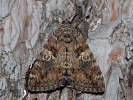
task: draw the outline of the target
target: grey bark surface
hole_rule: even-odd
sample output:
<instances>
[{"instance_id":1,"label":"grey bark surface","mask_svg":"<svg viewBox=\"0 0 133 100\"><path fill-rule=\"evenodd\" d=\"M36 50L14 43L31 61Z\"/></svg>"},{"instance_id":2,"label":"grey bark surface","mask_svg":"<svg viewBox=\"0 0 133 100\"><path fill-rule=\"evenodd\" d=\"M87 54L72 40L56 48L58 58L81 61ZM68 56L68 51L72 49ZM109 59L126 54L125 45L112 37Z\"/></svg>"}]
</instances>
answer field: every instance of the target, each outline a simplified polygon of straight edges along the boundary
<instances>
[{"instance_id":1,"label":"grey bark surface","mask_svg":"<svg viewBox=\"0 0 133 100\"><path fill-rule=\"evenodd\" d=\"M0 0L0 100L37 100L98 100L133 100L133 0ZM68 88L65 88L61 90L57 90L51 93L29 93L25 88L25 75L29 67L34 62L36 58L39 54L41 49L45 44L49 37L51 33L58 29L58 23L61 22L67 18L72 21L73 17L75 22L84 16L88 17L80 23L79 27L83 36L88 44L94 56L97 60L97 64L99 65L105 80L105 90L104 94L98 95L87 93L82 93L78 91L72 90Z\"/></svg>"}]
</instances>

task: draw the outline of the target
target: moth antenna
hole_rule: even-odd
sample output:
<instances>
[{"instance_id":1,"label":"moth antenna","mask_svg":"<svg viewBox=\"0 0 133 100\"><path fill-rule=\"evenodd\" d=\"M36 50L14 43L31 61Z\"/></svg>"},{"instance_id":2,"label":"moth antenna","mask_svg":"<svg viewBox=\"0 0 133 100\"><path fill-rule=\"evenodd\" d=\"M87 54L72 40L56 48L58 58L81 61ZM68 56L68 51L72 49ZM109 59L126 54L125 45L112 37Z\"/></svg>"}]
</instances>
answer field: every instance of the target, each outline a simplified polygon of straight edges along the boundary
<instances>
[{"instance_id":1,"label":"moth antenna","mask_svg":"<svg viewBox=\"0 0 133 100\"><path fill-rule=\"evenodd\" d=\"M73 24L73 27L77 27L82 21L82 20L86 18L87 17L84 17L82 18L77 22Z\"/></svg>"},{"instance_id":2,"label":"moth antenna","mask_svg":"<svg viewBox=\"0 0 133 100\"><path fill-rule=\"evenodd\" d=\"M62 25L63 24L59 21L59 17L60 18L63 22L63 18L57 14L56 15L58 18L59 16L58 20L57 20L59 24L58 24L60 28Z\"/></svg>"},{"instance_id":3,"label":"moth antenna","mask_svg":"<svg viewBox=\"0 0 133 100\"><path fill-rule=\"evenodd\" d=\"M72 16L77 16L73 13L72 12L69 18L71 21L71 23L74 17L71 19Z\"/></svg>"}]
</instances>

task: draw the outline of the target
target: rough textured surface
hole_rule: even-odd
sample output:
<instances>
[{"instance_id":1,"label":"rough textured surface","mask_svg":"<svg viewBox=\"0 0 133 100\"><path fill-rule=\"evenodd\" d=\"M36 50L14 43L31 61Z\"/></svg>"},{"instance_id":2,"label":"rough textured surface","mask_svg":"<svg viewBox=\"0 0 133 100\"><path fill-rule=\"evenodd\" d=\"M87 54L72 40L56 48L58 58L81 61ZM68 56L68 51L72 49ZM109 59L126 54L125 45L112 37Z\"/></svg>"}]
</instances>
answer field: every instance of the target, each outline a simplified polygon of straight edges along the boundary
<instances>
[{"instance_id":1,"label":"rough textured surface","mask_svg":"<svg viewBox=\"0 0 133 100\"><path fill-rule=\"evenodd\" d=\"M133 98L133 35L133 0L0 0L0 63L0 100L20 100L24 99L29 100L33 100L37 97L37 100L132 100ZM61 22L67 18L71 21L75 17L74 21L78 21L82 17L87 16L86 20L83 20L79 27L91 50L97 60L97 62L103 74L106 86L106 90L104 94L100 95L81 93L77 91L66 88L49 93L44 93L32 94L27 92L24 87L25 81L25 74L29 66L33 63L40 51L43 46L46 42L50 34L58 28L58 23Z\"/></svg>"}]
</instances>

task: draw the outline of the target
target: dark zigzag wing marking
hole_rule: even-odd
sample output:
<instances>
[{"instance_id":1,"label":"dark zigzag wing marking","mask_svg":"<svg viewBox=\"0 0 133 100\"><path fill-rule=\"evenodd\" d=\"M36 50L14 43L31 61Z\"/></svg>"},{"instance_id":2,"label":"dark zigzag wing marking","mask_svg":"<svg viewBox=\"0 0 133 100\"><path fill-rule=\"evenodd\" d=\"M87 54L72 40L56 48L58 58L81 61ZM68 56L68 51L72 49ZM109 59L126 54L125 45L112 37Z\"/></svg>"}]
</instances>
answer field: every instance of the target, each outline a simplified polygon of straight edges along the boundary
<instances>
[{"instance_id":1,"label":"dark zigzag wing marking","mask_svg":"<svg viewBox=\"0 0 133 100\"><path fill-rule=\"evenodd\" d=\"M28 85L28 90L32 92L43 92L47 91L54 90L57 88L59 88L65 84L65 79L62 78L62 73L61 68L52 68L48 70L47 69L46 73L42 73L42 71L40 70L33 70L29 76Z\"/></svg>"},{"instance_id":2,"label":"dark zigzag wing marking","mask_svg":"<svg viewBox=\"0 0 133 100\"><path fill-rule=\"evenodd\" d=\"M72 88L76 88L76 89L84 92L99 93L104 92L104 80L100 69L99 66L96 65L96 60L93 55L89 47L83 38L81 34L76 38L76 43L78 43L74 45L76 45L75 51L74 49L75 53L75 57L78 58L74 60L76 60L80 63L79 64L77 68L74 66L75 67L71 69L70 81L70 85Z\"/></svg>"},{"instance_id":3,"label":"dark zigzag wing marking","mask_svg":"<svg viewBox=\"0 0 133 100\"><path fill-rule=\"evenodd\" d=\"M100 70L98 66L94 66L90 71L88 71L81 69L72 69L72 71L70 79L70 85L71 87L77 89L75 90L79 90L83 92L99 93L105 92L104 91L104 82L103 77Z\"/></svg>"},{"instance_id":4,"label":"dark zigzag wing marking","mask_svg":"<svg viewBox=\"0 0 133 100\"><path fill-rule=\"evenodd\" d=\"M94 93L103 92L104 90L104 82L102 74L99 67L97 66L96 65L96 61L89 47L85 41L80 33L76 31L76 28L72 31L71 27L67 28L69 27L64 27L64 25L63 28L61 26L59 31L58 29L59 34L55 32L49 37L48 41L44 46L44 47L36 61L33 63L33 67L30 71L30 73L28 76L28 83L27 81L28 86L27 86L29 91L38 92L54 90L59 87L64 86L65 82L73 88L75 88L83 92L96 92ZM67 59L72 57L71 56L71 55L75 56L71 59ZM73 38L70 37L71 34ZM71 33L74 31L75 33Z\"/></svg>"},{"instance_id":5,"label":"dark zigzag wing marking","mask_svg":"<svg viewBox=\"0 0 133 100\"><path fill-rule=\"evenodd\" d=\"M51 35L41 51L40 55L37 58L32 65L32 69L31 67L29 74L28 75L28 79L26 81L27 86L25 87L27 87L29 91L34 92L41 92L46 91L55 90L55 89L60 87L63 86L65 80L62 77L62 68L59 68L60 65L59 64L57 68L56 60L57 61L59 60L56 57L57 52L60 47L60 45L56 44L58 41L53 35Z\"/></svg>"}]
</instances>

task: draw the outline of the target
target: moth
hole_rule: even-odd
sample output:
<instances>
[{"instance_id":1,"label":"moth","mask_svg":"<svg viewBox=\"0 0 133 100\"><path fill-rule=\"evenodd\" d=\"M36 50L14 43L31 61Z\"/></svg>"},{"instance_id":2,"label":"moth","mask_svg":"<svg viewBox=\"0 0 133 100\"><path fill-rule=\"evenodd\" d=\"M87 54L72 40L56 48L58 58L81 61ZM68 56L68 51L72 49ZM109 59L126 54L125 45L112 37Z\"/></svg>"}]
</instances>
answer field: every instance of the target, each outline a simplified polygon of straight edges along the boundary
<instances>
[{"instance_id":1,"label":"moth","mask_svg":"<svg viewBox=\"0 0 133 100\"><path fill-rule=\"evenodd\" d=\"M79 25L79 21L73 24L67 19L66 20L61 23L63 24L59 24L59 29L54 32L50 35L48 40L42 49L39 55L32 65L32 68L29 68L26 81L26 88L31 92L45 92L53 90L55 90L58 88L67 86L69 88L75 89L79 91L85 92L96 93L100 93L104 92L105 87L104 86L104 80L100 69L98 65L96 65L96 60L93 55L89 47L83 37L77 26Z\"/></svg>"}]
</instances>

